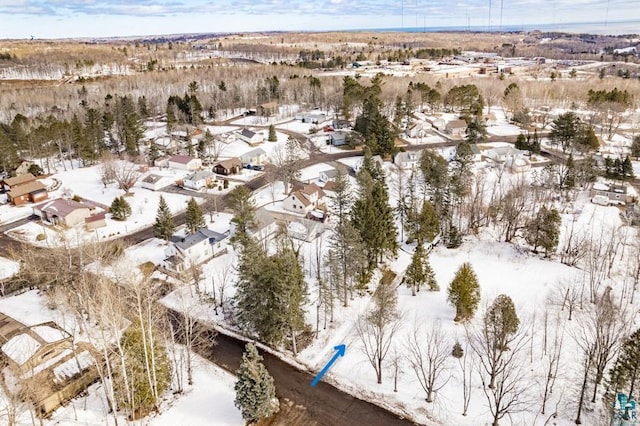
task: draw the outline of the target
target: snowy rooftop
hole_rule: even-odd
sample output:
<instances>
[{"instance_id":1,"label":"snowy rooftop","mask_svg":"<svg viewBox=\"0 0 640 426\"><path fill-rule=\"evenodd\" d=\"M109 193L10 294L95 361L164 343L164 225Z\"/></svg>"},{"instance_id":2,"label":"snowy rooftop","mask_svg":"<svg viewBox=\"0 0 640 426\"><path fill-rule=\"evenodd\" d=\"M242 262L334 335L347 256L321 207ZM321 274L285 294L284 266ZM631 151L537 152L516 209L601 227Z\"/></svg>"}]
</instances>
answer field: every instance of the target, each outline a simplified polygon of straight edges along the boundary
<instances>
[{"instance_id":1,"label":"snowy rooftop","mask_svg":"<svg viewBox=\"0 0 640 426\"><path fill-rule=\"evenodd\" d=\"M28 334L22 333L11 338L1 348L5 355L11 359L19 365L22 365L30 359L38 350L41 346L40 343Z\"/></svg>"}]
</instances>

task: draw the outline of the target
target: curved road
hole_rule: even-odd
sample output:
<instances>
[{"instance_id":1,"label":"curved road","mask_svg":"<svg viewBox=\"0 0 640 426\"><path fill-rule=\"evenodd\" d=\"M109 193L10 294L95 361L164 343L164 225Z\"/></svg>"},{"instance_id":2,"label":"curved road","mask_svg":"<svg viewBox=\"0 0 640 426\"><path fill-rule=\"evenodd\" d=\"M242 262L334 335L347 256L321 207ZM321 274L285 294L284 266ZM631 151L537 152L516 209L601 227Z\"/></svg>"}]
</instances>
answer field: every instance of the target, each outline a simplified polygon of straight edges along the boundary
<instances>
[{"instance_id":1,"label":"curved road","mask_svg":"<svg viewBox=\"0 0 640 426\"><path fill-rule=\"evenodd\" d=\"M359 426L408 426L414 424L378 406L357 398L340 390L329 384L322 381L312 388L310 384L314 376L309 373L299 370L267 352L258 350L264 359L264 364L275 381L277 395L283 405L287 399L297 405L293 411L289 410L283 417L287 426L311 426L315 425L338 426L344 425ZM215 339L215 347L206 347L197 345L193 348L198 354L233 373L239 368L244 348L245 342L230 336L218 333L198 323L197 328L205 327L205 334L209 342ZM182 314L169 308L169 316L178 331L184 329L180 325ZM180 335L175 336L180 342Z\"/></svg>"}]
</instances>

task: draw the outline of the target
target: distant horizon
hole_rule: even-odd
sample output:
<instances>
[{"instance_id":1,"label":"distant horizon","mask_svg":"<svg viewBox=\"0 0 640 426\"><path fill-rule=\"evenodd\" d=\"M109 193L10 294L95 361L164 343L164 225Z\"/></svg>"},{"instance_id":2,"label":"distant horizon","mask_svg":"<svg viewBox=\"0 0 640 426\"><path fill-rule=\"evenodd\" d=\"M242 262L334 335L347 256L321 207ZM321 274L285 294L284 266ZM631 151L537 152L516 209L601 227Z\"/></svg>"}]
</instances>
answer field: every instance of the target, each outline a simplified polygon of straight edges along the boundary
<instances>
[{"instance_id":1,"label":"distant horizon","mask_svg":"<svg viewBox=\"0 0 640 426\"><path fill-rule=\"evenodd\" d=\"M107 36L48 37L34 37L33 40L106 40L175 37L182 36L243 34L260 33L308 33L373 32L424 33L447 32L473 32L494 33L525 32L539 31L544 32L558 32L572 34L587 34L615 36L626 35L640 35L640 19L604 22L568 22L560 23L508 25L496 26L490 29L485 25L465 26L461 25L441 26L419 26L364 28L325 29L311 30L279 30L273 29L257 30L180 32L147 34L131 34ZM0 39L1 40L31 40L31 38L9 38Z\"/></svg>"},{"instance_id":2,"label":"distant horizon","mask_svg":"<svg viewBox=\"0 0 640 426\"><path fill-rule=\"evenodd\" d=\"M259 32L321 32L378 30L411 31L457 31L471 29L477 31L550 29L555 31L580 32L615 35L640 32L640 19L637 15L637 0L512 0L506 1L464 0L453 3L448 0L318 0L311 2L303 0L0 0L0 39L93 39L123 37L130 38L171 34L252 33Z\"/></svg>"}]
</instances>

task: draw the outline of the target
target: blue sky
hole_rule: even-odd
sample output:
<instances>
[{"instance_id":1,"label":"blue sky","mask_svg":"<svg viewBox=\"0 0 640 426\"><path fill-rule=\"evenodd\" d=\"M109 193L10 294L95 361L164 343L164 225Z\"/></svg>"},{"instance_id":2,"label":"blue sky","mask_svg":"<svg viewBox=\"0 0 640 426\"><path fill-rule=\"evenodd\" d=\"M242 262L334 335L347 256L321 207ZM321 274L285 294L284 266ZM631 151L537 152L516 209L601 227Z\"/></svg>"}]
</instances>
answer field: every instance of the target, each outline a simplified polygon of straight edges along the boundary
<instances>
[{"instance_id":1,"label":"blue sky","mask_svg":"<svg viewBox=\"0 0 640 426\"><path fill-rule=\"evenodd\" d=\"M502 20L500 10L501 0L492 0L489 14L489 0L469 0L465 1L447 0L366 0L0 0L0 38L23 38L94 37L202 32L228 32L274 30L326 30L444 26L480 26L497 28L500 24L509 25L554 24L560 27L563 23L595 22L593 31L600 32L607 28L604 23L633 19L640 20L640 7L637 0L503 0ZM611 24L610 32L616 32Z\"/></svg>"}]
</instances>

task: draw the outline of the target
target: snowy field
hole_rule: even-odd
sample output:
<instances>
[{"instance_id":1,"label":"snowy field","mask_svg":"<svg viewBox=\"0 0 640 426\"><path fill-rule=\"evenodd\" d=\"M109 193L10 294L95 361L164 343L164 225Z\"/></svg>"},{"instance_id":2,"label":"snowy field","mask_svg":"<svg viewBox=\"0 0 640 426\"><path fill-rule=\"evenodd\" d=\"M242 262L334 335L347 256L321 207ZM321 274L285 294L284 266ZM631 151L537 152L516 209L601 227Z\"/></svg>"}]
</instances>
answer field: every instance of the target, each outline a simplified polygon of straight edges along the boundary
<instances>
[{"instance_id":1,"label":"snowy field","mask_svg":"<svg viewBox=\"0 0 640 426\"><path fill-rule=\"evenodd\" d=\"M9 278L18 272L19 268L19 264L16 262L9 259L3 258L5 257L0 257L0 280L3 280Z\"/></svg>"}]
</instances>

